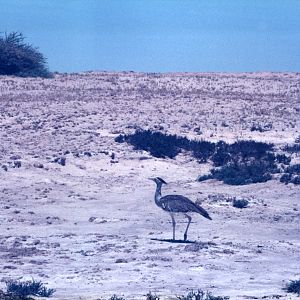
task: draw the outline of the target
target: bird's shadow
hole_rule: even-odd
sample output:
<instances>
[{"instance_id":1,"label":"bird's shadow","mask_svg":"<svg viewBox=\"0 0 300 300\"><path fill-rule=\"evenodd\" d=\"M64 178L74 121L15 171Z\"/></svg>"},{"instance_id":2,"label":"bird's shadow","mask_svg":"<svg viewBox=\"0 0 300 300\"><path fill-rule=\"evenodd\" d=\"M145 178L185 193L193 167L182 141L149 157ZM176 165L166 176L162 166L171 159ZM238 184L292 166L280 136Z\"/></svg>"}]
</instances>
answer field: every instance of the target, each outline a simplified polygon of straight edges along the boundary
<instances>
[{"instance_id":1,"label":"bird's shadow","mask_svg":"<svg viewBox=\"0 0 300 300\"><path fill-rule=\"evenodd\" d=\"M197 243L196 241L184 240L165 239L151 238L151 240L165 242L174 243L189 244L193 243Z\"/></svg>"}]
</instances>

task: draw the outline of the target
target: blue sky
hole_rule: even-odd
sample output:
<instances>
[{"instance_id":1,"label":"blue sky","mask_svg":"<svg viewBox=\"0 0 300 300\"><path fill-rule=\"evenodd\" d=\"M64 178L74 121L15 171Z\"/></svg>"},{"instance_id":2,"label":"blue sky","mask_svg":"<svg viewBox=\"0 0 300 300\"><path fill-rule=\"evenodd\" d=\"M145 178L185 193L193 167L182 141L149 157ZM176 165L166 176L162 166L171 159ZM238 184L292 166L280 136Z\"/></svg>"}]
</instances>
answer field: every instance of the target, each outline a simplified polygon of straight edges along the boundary
<instances>
[{"instance_id":1,"label":"blue sky","mask_svg":"<svg viewBox=\"0 0 300 300\"><path fill-rule=\"evenodd\" d=\"M0 0L0 32L20 31L27 37L27 41L38 47L48 59L49 68L53 71L72 72L92 70L161 72L188 71L200 72L211 71L239 72L246 71L300 71L300 0L99 0Z\"/></svg>"}]
</instances>

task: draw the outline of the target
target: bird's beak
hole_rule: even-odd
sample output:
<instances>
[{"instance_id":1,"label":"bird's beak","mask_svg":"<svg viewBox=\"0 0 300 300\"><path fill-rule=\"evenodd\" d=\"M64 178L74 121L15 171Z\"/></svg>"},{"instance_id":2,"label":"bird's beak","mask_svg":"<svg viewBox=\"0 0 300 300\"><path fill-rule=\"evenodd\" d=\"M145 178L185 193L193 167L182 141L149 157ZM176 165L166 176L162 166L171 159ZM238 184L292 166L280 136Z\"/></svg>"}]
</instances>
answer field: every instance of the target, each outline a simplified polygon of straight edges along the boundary
<instances>
[{"instance_id":1,"label":"bird's beak","mask_svg":"<svg viewBox=\"0 0 300 300\"><path fill-rule=\"evenodd\" d=\"M154 178L147 178L150 180L154 181Z\"/></svg>"}]
</instances>

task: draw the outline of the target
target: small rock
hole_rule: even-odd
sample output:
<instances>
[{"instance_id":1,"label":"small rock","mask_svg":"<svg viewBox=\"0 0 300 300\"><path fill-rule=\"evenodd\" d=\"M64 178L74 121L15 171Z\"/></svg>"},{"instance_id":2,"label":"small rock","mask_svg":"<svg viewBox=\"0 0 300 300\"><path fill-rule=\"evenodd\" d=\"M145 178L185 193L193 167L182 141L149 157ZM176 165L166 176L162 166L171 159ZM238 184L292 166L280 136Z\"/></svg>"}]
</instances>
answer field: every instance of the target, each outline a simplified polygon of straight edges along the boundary
<instances>
[{"instance_id":1,"label":"small rock","mask_svg":"<svg viewBox=\"0 0 300 300\"><path fill-rule=\"evenodd\" d=\"M119 259L116 259L115 263L127 263L129 262L125 259L121 259L123 258Z\"/></svg>"},{"instance_id":2,"label":"small rock","mask_svg":"<svg viewBox=\"0 0 300 300\"><path fill-rule=\"evenodd\" d=\"M12 160L17 160L21 159L21 156L19 155L14 155L9 158Z\"/></svg>"},{"instance_id":3,"label":"small rock","mask_svg":"<svg viewBox=\"0 0 300 300\"><path fill-rule=\"evenodd\" d=\"M95 217L90 217L89 220L89 222L95 222L93 221L97 218Z\"/></svg>"},{"instance_id":4,"label":"small rock","mask_svg":"<svg viewBox=\"0 0 300 300\"><path fill-rule=\"evenodd\" d=\"M36 168L44 168L44 165L42 163L38 163L36 162L32 165Z\"/></svg>"},{"instance_id":5,"label":"small rock","mask_svg":"<svg viewBox=\"0 0 300 300\"><path fill-rule=\"evenodd\" d=\"M21 166L21 161L14 161L12 165L13 168L20 168Z\"/></svg>"},{"instance_id":6,"label":"small rock","mask_svg":"<svg viewBox=\"0 0 300 300\"><path fill-rule=\"evenodd\" d=\"M2 165L1 167L4 171L8 171L8 167L6 165Z\"/></svg>"},{"instance_id":7,"label":"small rock","mask_svg":"<svg viewBox=\"0 0 300 300\"><path fill-rule=\"evenodd\" d=\"M63 166L65 166L66 162L66 158L64 157L60 157L59 159L58 157L57 163Z\"/></svg>"}]
</instances>

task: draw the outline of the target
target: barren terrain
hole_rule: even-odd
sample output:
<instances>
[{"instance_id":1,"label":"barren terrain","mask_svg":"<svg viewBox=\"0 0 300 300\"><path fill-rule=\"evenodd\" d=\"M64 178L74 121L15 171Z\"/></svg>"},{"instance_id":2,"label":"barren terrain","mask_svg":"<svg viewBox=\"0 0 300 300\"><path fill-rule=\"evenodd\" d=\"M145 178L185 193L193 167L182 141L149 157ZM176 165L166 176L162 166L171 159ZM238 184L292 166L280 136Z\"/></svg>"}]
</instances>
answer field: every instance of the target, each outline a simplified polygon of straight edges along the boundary
<instances>
[{"instance_id":1,"label":"barren terrain","mask_svg":"<svg viewBox=\"0 0 300 300\"><path fill-rule=\"evenodd\" d=\"M128 299L144 299L147 292L151 291L166 297L185 294L187 290L200 288L233 299L271 299L275 295L281 299L293 299L293 295L288 294L282 289L288 281L300 278L300 187L292 184L284 185L275 178L269 182L240 186L230 186L215 180L197 182L196 178L209 170L209 164L199 164L187 153L182 153L175 159L152 158L147 152L133 150L133 146L113 141L119 134L132 133L139 128L156 130L196 139L233 142L244 138L274 143L279 153L284 145L293 143L300 135L300 73L176 73L164 74L90 72L78 74L56 74L54 79L26 79L0 76L0 289L4 289L7 279L40 279L49 287L56 289L54 299L88 299L107 298L114 294L123 295ZM172 237L172 226L170 216L154 204L155 185L147 177L161 176L168 183L161 192L182 194L199 203L210 212L213 222L194 214L188 237L195 244L179 244L156 241L151 238L166 239ZM233 208L231 201L234 197L248 199L251 205L244 209ZM182 238L186 223L186 219L178 217L177 237ZM291 162L299 162L300 158L294 155Z\"/></svg>"}]
</instances>

